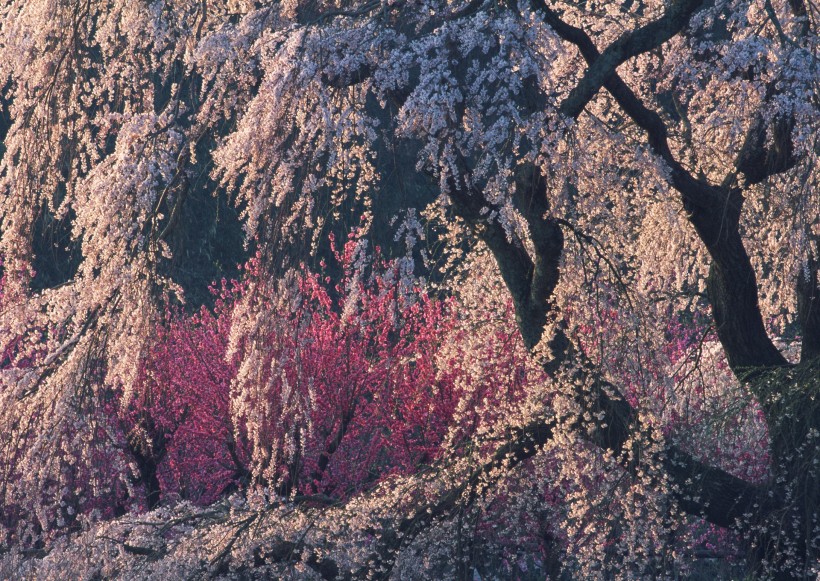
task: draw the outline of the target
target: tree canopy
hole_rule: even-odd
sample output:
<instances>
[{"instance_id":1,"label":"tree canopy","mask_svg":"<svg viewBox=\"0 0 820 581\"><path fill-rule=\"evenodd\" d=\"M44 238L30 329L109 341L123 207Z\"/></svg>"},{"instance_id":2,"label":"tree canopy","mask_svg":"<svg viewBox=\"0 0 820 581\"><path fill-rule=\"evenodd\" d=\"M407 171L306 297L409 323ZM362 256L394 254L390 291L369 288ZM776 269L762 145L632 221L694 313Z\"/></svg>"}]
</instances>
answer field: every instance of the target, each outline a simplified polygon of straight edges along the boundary
<instances>
[{"instance_id":1,"label":"tree canopy","mask_svg":"<svg viewBox=\"0 0 820 581\"><path fill-rule=\"evenodd\" d=\"M818 6L810 0L518 0L249 1L10 0L0 10L0 254L3 270L0 321L0 493L6 567L26 567L14 551L47 550L60 529L97 539L119 535L91 522L158 507L172 521L217 519L207 558L171 558L175 550L119 543L130 556L190 571L239 574L247 564L326 578L470 577L493 558L530 574L584 578L661 576L685 565L704 529L729 537L750 570L764 577L809 578L820 568L820 383L820 199L818 195ZM174 499L214 504L237 489L246 503L173 517ZM262 531L244 555L235 546L253 525ZM234 531L233 542L212 548L221 526Z\"/></svg>"}]
</instances>

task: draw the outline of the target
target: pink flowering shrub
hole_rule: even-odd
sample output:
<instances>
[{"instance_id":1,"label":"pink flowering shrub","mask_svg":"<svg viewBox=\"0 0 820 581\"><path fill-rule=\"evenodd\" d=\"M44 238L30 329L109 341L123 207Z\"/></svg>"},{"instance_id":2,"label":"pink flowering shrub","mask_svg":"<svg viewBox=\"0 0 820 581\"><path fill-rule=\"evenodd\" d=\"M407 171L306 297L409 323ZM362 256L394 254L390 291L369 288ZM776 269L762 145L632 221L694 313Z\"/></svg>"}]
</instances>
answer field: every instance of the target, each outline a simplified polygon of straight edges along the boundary
<instances>
[{"instance_id":1,"label":"pink flowering shrub","mask_svg":"<svg viewBox=\"0 0 820 581\"><path fill-rule=\"evenodd\" d=\"M274 331L267 336L261 385L238 394L238 429L256 449L252 454L251 469L257 481L289 493L347 495L377 480L383 474L407 471L435 458L453 406L452 383L437 379L434 358L443 332L454 323L447 303L427 297L418 286L401 280L398 265L374 258L367 275L353 269L355 243L351 240L336 255L345 276L331 291L326 286L330 280L309 272L299 276L293 309L275 314ZM255 415L258 410L266 410L266 421L260 423Z\"/></svg>"},{"instance_id":2,"label":"pink flowering shrub","mask_svg":"<svg viewBox=\"0 0 820 581\"><path fill-rule=\"evenodd\" d=\"M133 401L127 402L122 417L123 428L128 434L132 449L143 472L142 477L156 480L142 483L149 487L149 504L156 504L160 492L169 499L184 498L201 503L209 503L219 498L228 487L237 483L244 477L247 453L234 439L234 428L229 411L230 384L236 368L225 360L226 338L231 319L225 302L230 299L230 291L224 286L213 313L204 308L189 317L182 312L168 313L169 324L158 331L156 340L141 370L141 388Z\"/></svg>"},{"instance_id":3,"label":"pink flowering shrub","mask_svg":"<svg viewBox=\"0 0 820 581\"><path fill-rule=\"evenodd\" d=\"M223 283L214 312L203 309L190 317L181 312L169 313L169 326L160 330L141 371L141 388L133 401L126 402L121 421L145 480L153 480L151 507L162 498L183 498L204 504L214 501L227 490L252 484L272 487L278 494L322 495L343 499L390 475L411 473L439 458L445 436L452 442L468 440L479 428L498 419L501 407L492 404L521 398L529 378L520 364L527 358L513 327L495 333L480 353L467 354L457 347L462 333L455 301L428 296L418 281L401 274L401 264L375 256L356 266L357 242L352 239L334 254L344 277L330 289L328 277L307 271L297 276L297 290L288 309L277 310L259 367L266 370L251 390L236 386L237 354L227 355L233 306L248 290L246 285ZM478 386L466 370L469 357L484 359L490 367ZM462 408L457 425L451 422L459 404Z\"/></svg>"}]
</instances>

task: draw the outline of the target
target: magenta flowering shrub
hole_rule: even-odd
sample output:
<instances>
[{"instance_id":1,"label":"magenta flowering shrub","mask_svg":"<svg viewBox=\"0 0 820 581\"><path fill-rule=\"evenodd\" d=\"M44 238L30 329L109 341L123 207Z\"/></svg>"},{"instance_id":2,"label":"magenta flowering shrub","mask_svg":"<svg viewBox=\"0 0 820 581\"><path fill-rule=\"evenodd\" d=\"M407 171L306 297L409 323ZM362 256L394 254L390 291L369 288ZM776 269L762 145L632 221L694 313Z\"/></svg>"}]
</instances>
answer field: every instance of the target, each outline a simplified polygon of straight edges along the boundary
<instances>
[{"instance_id":1,"label":"magenta flowering shrub","mask_svg":"<svg viewBox=\"0 0 820 581\"><path fill-rule=\"evenodd\" d=\"M159 329L141 369L140 388L133 400L120 402L123 409L116 411L124 430L128 435L132 452L141 471L142 485L148 488L149 504L155 505L162 496L171 499L185 498L203 504L215 501L230 487L241 480L246 470L246 452L234 437L234 427L229 410L230 384L236 368L225 359L226 340L231 320L225 301L230 299L231 293L224 284L213 313L204 308L189 316L180 311L168 314L168 325Z\"/></svg>"},{"instance_id":2,"label":"magenta flowering shrub","mask_svg":"<svg viewBox=\"0 0 820 581\"><path fill-rule=\"evenodd\" d=\"M238 354L228 355L234 304L249 290L246 284L222 282L214 312L203 309L192 315L169 311L167 327L159 329L140 371L140 389L117 413L153 507L159 500L186 499L205 504L234 489L261 485L280 495L319 495L342 500L390 475L410 474L439 459L444 441L456 447L499 419L503 407L497 404L519 400L533 374L522 366L527 357L513 328L496 329L479 352L466 353L455 300L428 296L418 280L402 275L400 262L389 262L376 255L355 267L358 241L351 239L334 254L344 275L339 283L329 288L330 279L318 273L303 272L296 276L295 291L286 306L272 312L274 330L264 338L265 356L258 366L266 371L247 392L236 383ZM468 368L477 358L485 368L481 377L471 376ZM256 266L252 260L245 271L252 275Z\"/></svg>"},{"instance_id":3,"label":"magenta flowering shrub","mask_svg":"<svg viewBox=\"0 0 820 581\"><path fill-rule=\"evenodd\" d=\"M256 482L276 487L283 493L324 494L345 497L390 473L408 471L435 458L452 410L454 396L451 382L437 378L434 362L443 334L454 323L447 303L428 297L418 285L401 280L398 266L375 257L365 272L353 270L355 241L351 240L335 255L345 275L334 289L327 289L329 280L316 273L299 274L290 309L274 313L273 331L265 337L265 357L258 365L266 371L256 380L261 384L234 394L234 408L238 413L238 432L252 449L250 470ZM255 414L265 409L264 422Z\"/></svg>"}]
</instances>

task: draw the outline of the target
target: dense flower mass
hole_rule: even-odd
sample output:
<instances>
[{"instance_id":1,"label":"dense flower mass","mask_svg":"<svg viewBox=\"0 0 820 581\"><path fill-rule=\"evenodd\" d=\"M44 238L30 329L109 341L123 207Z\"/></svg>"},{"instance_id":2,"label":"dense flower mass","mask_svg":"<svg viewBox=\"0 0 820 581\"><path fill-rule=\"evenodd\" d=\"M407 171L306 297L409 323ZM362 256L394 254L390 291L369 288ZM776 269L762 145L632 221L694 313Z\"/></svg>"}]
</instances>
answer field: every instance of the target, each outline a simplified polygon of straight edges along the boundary
<instances>
[{"instance_id":1,"label":"dense flower mass","mask_svg":"<svg viewBox=\"0 0 820 581\"><path fill-rule=\"evenodd\" d=\"M526 352L515 341L515 327L502 328L487 343L482 363L485 375L475 379L456 346L464 329L451 300L437 300L424 293L418 280L401 277L400 264L363 256L362 241L349 241L334 256L344 276L329 289L330 278L308 272L293 274L275 297L266 297L274 331L263 338L263 357L256 362L253 378L238 382L243 350L252 348L241 343L228 355L233 305L248 292L247 285L222 283L214 313L204 308L193 316L175 313L146 356L138 398L124 401L123 426L143 467L155 478L154 503L162 496L208 503L219 499L227 490L258 483L278 494L346 499L392 474L408 474L439 459L445 437L456 446L498 417L495 404L519 400L526 387L542 378L540 370L525 366ZM258 265L252 260L245 276L257 276Z\"/></svg>"},{"instance_id":2,"label":"dense flower mass","mask_svg":"<svg viewBox=\"0 0 820 581\"><path fill-rule=\"evenodd\" d=\"M402 261L390 262L368 253L362 240L353 235L332 257L343 274L336 285L322 273L292 272L276 297L266 297L276 332L266 337L260 375L249 387L235 389L243 345L228 354L234 308L249 291L248 283L224 281L213 289L215 304L189 315L179 309L168 311L141 364L136 397L126 398L121 389L106 389L106 401L90 420L110 427L97 446L113 438L120 448L118 465L102 455L63 461L89 466L64 477L61 488L10 507L4 518L6 541L26 546L82 528L83 517L110 518L129 510L142 511L183 501L208 506L239 490L258 490L265 506L282 497L298 503L335 503L436 466L446 454L483 441L487 451L496 449L491 438L481 438L534 402L542 405L553 397L543 386L551 381L529 357L516 331L509 299L477 309L469 302L483 299L500 282L485 274L446 299L435 299L423 291L423 280L401 274ZM542 469L548 477L533 492L513 481L504 482L474 526L502 570L540 574L556 549L555 537L589 550L590 540L571 519L561 524L562 505L583 491L583 498L601 492L603 465L591 470L576 465L559 470L563 452L544 448L543 458L522 470L532 479ZM703 396L709 384L698 382L683 407L665 393L642 394L633 374L622 373L629 399L651 401L666 434L696 438L693 451L742 476L760 479L767 461L752 451L766 435L756 430L754 421L733 415L735 436L715 438L716 414L703 408L706 402L723 409L734 404L727 376L710 399ZM668 350L656 360L656 386L699 347L701 328L670 322ZM738 551L730 537L686 523L676 547L714 546L718 551ZM13 344L5 350L4 366L30 367L31 359L16 356ZM588 527L602 526L601 515L584 511L577 516ZM258 258L245 267L245 281L258 276ZM575 450L567 460L576 463L583 450ZM706 454L702 446L719 446ZM681 376L669 385L682 386Z\"/></svg>"},{"instance_id":3,"label":"dense flower mass","mask_svg":"<svg viewBox=\"0 0 820 581\"><path fill-rule=\"evenodd\" d=\"M820 261L818 5L811 0L515 0L7 0L0 13L0 577L429 579L657 578L696 574L709 560L718 568L701 574L802 580L820 575Z\"/></svg>"}]
</instances>

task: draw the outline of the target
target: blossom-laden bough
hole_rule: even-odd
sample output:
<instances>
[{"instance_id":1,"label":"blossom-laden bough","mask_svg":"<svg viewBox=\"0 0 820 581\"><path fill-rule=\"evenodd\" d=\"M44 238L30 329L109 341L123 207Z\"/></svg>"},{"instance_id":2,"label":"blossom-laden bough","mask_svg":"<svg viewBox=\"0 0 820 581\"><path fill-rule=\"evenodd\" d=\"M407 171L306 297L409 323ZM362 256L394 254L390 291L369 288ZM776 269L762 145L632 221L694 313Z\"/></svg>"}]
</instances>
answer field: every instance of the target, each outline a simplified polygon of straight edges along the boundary
<instances>
[{"instance_id":1,"label":"blossom-laden bough","mask_svg":"<svg viewBox=\"0 0 820 581\"><path fill-rule=\"evenodd\" d=\"M168 375L144 376L155 336L170 305L183 300L184 214L204 188L233 201L256 257L223 335L229 395L221 401L231 424L216 422L230 465L219 490L198 491L210 500L234 486L263 493L274 508L236 521L238 538L271 525L257 566L303 566L322 577L423 575L410 556L438 549L458 563L446 574L468 576L477 551L508 543L531 555L519 533L535 527L523 514L560 524L543 531L541 555L555 555L569 575L657 576L680 564L681 535L702 521L742 533L749 567L767 577L806 578L818 568L817 361L820 354L817 169L817 6L804 0L697 0L606 2L394 0L378 2L144 2L39 0L6 4L0 36L3 109L0 232L5 279L0 335L3 352L0 486L6 518L25 523L14 542L40 547L53 529L73 523L115 498L120 511L156 506L163 485L158 470L173 434L150 414L154 387L168 385ZM380 369L352 387L354 404L325 435L313 464L303 464L319 393L299 375L317 361L280 356L298 341L276 311L293 307L299 261L329 254L329 233L354 218L366 236L387 238L394 213L407 251L396 273L427 267L439 291L472 310L498 313L500 287L488 273L496 268L509 297L522 344L545 379L516 397L497 397L502 411L467 438L443 438L440 451L385 481L382 474L351 496L325 487L328 465L348 436L358 405L373 400ZM68 251L78 258L57 283L38 279L31 252L41 216L68 229ZM481 367L483 331L460 334L462 360ZM758 451L765 465L731 466L739 446ZM703 336L676 353L674 327L681 324ZM120 539L118 547L149 561L164 552ZM355 293L338 311L338 329L363 305ZM238 540L208 558L217 572ZM368 353L345 377L372 372ZM365 280L367 261L355 259L351 280ZM190 417L190 404L167 416L182 426ZM730 434L732 425L748 432L742 445ZM382 345L402 349L393 329ZM282 509L305 496L307 509Z\"/></svg>"}]
</instances>

